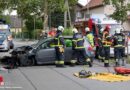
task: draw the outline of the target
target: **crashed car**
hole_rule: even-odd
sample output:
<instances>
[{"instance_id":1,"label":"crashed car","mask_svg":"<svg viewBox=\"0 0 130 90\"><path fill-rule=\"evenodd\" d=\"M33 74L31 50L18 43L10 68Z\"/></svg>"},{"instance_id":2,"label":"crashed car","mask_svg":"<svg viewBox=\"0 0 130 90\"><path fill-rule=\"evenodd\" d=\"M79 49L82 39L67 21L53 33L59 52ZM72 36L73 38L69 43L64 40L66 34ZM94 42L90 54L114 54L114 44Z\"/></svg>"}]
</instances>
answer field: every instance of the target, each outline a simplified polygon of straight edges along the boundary
<instances>
[{"instance_id":1,"label":"crashed car","mask_svg":"<svg viewBox=\"0 0 130 90\"><path fill-rule=\"evenodd\" d=\"M53 40L54 42L53 38L45 38L39 41L39 42L35 44L30 46L26 46L18 47L11 52L16 52L15 54L20 61L22 65L31 66L37 64L46 64L55 63L56 56L55 53L55 48L50 46L54 43ZM66 44L65 52L64 55L65 59L65 63L67 62L71 62L69 61L72 60L72 51L73 53L72 46L72 37L64 37ZM80 57L82 58L78 58L78 64L83 64L85 60L83 59L85 58Z\"/></svg>"}]
</instances>

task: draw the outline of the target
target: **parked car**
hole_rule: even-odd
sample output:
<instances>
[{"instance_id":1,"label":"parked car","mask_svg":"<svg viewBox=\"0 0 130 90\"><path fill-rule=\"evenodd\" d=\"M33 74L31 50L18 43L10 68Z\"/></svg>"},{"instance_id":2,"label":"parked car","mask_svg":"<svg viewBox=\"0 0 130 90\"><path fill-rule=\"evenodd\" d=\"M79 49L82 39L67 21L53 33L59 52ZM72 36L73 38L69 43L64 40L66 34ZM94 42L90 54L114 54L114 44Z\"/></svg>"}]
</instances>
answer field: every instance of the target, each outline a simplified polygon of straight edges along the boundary
<instances>
[{"instance_id":1,"label":"parked car","mask_svg":"<svg viewBox=\"0 0 130 90\"><path fill-rule=\"evenodd\" d=\"M8 36L6 34L2 33L0 33L0 51L8 51L8 50L13 48L14 46L13 41L12 40L8 40Z\"/></svg>"},{"instance_id":2,"label":"parked car","mask_svg":"<svg viewBox=\"0 0 130 90\"><path fill-rule=\"evenodd\" d=\"M13 50L13 52L17 52L17 54L16 54L22 65L28 65L26 66L30 65L41 64L45 64L54 63L55 61L55 56L56 58L55 52L55 48L50 46L55 42L53 42L53 38L45 38L43 39L37 43L31 46L25 46L19 47ZM66 46L64 55L65 59L65 63L67 62L71 62L70 61L72 58L72 53L73 51L71 45L73 44L69 44L65 43L67 44ZM85 60L82 57L78 59L78 63L81 64L83 64ZM68 39L71 43L72 41L71 42L72 38L72 37L65 37L65 41L68 41Z\"/></svg>"}]
</instances>

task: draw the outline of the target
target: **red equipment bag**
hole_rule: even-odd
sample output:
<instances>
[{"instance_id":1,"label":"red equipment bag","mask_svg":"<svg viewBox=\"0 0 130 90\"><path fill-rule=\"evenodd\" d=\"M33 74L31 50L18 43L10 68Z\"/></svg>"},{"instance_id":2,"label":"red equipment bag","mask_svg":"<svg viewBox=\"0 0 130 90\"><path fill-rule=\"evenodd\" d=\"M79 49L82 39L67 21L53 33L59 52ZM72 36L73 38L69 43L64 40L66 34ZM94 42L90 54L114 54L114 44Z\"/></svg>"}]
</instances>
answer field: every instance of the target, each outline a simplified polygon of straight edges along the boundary
<instances>
[{"instance_id":1,"label":"red equipment bag","mask_svg":"<svg viewBox=\"0 0 130 90\"><path fill-rule=\"evenodd\" d=\"M117 74L130 74L130 68L117 67L114 68L114 69Z\"/></svg>"},{"instance_id":2,"label":"red equipment bag","mask_svg":"<svg viewBox=\"0 0 130 90\"><path fill-rule=\"evenodd\" d=\"M0 75L0 86L3 85L3 76Z\"/></svg>"}]
</instances>

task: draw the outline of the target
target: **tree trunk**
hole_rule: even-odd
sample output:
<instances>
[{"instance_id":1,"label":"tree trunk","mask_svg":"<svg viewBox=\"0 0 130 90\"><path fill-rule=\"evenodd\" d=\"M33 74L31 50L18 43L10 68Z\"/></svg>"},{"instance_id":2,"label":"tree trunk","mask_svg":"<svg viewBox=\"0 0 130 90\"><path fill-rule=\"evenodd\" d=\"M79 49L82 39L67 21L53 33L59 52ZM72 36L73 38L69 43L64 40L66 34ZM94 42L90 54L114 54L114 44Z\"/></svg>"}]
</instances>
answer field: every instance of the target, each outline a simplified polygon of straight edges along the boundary
<instances>
[{"instance_id":1,"label":"tree trunk","mask_svg":"<svg viewBox=\"0 0 130 90\"><path fill-rule=\"evenodd\" d=\"M64 15L64 28L68 27L67 26L67 10L65 10ZM65 0L65 8L67 8L67 0Z\"/></svg>"},{"instance_id":2,"label":"tree trunk","mask_svg":"<svg viewBox=\"0 0 130 90\"><path fill-rule=\"evenodd\" d=\"M47 30L48 28L48 4L47 0L45 0L44 4L45 4L44 10L44 14L43 19L44 19L43 26L43 30Z\"/></svg>"}]
</instances>

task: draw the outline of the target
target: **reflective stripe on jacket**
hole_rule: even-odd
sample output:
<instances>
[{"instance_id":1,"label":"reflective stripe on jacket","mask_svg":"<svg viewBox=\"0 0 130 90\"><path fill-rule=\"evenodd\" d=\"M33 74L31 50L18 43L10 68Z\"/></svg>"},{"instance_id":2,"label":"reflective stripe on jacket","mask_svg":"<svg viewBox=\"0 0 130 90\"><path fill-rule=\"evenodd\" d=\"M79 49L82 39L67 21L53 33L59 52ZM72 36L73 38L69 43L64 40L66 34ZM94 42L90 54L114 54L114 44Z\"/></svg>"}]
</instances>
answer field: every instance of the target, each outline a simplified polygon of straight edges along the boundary
<instances>
[{"instance_id":1,"label":"reflective stripe on jacket","mask_svg":"<svg viewBox=\"0 0 130 90\"><path fill-rule=\"evenodd\" d=\"M84 48L84 40L81 34L79 33L75 33L77 34L74 34L73 38L72 42L73 40L73 47L76 49L80 49Z\"/></svg>"}]
</instances>

